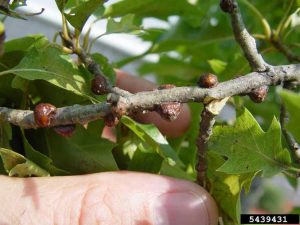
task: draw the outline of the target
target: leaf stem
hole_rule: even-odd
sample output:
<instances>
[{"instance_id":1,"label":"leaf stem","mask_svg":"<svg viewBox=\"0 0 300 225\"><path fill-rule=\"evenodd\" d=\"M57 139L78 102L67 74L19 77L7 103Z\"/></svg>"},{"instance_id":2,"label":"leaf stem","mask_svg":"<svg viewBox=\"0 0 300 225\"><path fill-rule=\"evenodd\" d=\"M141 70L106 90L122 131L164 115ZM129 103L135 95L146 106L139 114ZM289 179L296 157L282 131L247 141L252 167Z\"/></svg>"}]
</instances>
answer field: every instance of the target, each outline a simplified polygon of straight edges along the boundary
<instances>
[{"instance_id":1,"label":"leaf stem","mask_svg":"<svg viewBox=\"0 0 300 225\"><path fill-rule=\"evenodd\" d=\"M291 0L289 5L286 11L285 12L285 13L277 27L277 28L274 34L275 37L273 38L277 39L279 38L282 32L286 27L285 25L286 23L289 19L289 14L291 10L293 5L294 5L295 0Z\"/></svg>"},{"instance_id":2,"label":"leaf stem","mask_svg":"<svg viewBox=\"0 0 300 225\"><path fill-rule=\"evenodd\" d=\"M247 0L242 0L243 3L255 13L258 18L259 18L264 30L265 36L266 38L270 38L271 36L271 32L272 34L270 26L268 22L265 18L255 6Z\"/></svg>"},{"instance_id":3,"label":"leaf stem","mask_svg":"<svg viewBox=\"0 0 300 225\"><path fill-rule=\"evenodd\" d=\"M69 29L67 23L67 21L63 13L62 14L62 31L64 39L68 40L66 41L71 41L71 39L69 35Z\"/></svg>"}]
</instances>

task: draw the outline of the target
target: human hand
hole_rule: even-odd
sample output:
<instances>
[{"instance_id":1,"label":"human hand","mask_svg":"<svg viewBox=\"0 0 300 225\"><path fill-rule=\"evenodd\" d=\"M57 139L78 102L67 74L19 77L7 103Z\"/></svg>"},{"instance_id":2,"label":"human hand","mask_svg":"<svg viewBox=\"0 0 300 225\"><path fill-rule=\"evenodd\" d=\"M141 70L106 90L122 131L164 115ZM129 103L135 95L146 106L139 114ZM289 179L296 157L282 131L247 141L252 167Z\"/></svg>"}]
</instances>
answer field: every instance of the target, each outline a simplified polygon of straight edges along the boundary
<instances>
[{"instance_id":1,"label":"human hand","mask_svg":"<svg viewBox=\"0 0 300 225\"><path fill-rule=\"evenodd\" d=\"M76 225L82 224L91 225L95 224L114 225L120 224L149 225L153 224L192 225L196 224L207 225L217 224L217 208L213 199L204 189L193 183L164 176L123 171L77 176L25 178L15 178L0 176L1 187L0 192L0 197L2 204L0 208L0 225L13 225L18 224L27 225L64 225ZM165 135L175 137L183 133L189 127L190 116L188 108L184 106L181 114L176 122L166 122L153 113L137 117L140 121L155 123ZM118 70L117 85L132 92L153 89L153 84L135 77L131 77Z\"/></svg>"}]
</instances>

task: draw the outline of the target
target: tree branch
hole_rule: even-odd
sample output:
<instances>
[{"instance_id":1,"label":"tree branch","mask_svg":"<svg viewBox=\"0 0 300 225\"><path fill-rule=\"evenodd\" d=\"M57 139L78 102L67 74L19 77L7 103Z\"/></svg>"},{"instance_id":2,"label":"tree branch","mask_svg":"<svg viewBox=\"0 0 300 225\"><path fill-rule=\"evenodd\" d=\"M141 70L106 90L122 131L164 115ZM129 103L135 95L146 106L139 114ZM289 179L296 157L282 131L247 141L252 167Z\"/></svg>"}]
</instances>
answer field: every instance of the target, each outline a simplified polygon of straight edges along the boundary
<instances>
[{"instance_id":1,"label":"tree branch","mask_svg":"<svg viewBox=\"0 0 300 225\"><path fill-rule=\"evenodd\" d=\"M253 71L265 71L267 68L267 64L262 57L258 52L255 40L249 33L245 27L244 23L241 16L239 7L236 1L234 0L221 0L221 1L220 5L223 11L229 13L231 17L231 22L235 38L241 47L243 51L245 56L249 63Z\"/></svg>"},{"instance_id":2,"label":"tree branch","mask_svg":"<svg viewBox=\"0 0 300 225\"><path fill-rule=\"evenodd\" d=\"M280 112L280 121L282 133L285 138L291 152L294 157L299 164L300 160L300 147L296 140L295 140L293 136L286 128L286 122L288 119L288 115L285 107L283 103L281 103Z\"/></svg>"},{"instance_id":3,"label":"tree branch","mask_svg":"<svg viewBox=\"0 0 300 225\"><path fill-rule=\"evenodd\" d=\"M207 164L206 160L207 150L207 143L209 139L212 134L212 130L215 122L215 115L212 113L205 107L202 112L201 115L201 120L199 126L199 135L197 141L197 159L198 159L196 167L197 173L197 183L203 187L206 187L206 174Z\"/></svg>"},{"instance_id":4,"label":"tree branch","mask_svg":"<svg viewBox=\"0 0 300 225\"><path fill-rule=\"evenodd\" d=\"M182 103L189 102L208 102L214 99L222 99L230 96L249 93L259 87L264 85L268 86L273 85L277 85L287 80L295 80L300 81L300 64L277 66L269 68L269 71L261 72L253 72L244 76L231 80L220 83L216 87L208 89L196 87L178 87L167 90L157 90L149 92L140 92L127 98L118 98L117 96L113 98L112 102L119 103L126 107L125 111L131 111L133 112L143 110L151 110L155 104L159 104L167 102L178 102Z\"/></svg>"},{"instance_id":5,"label":"tree branch","mask_svg":"<svg viewBox=\"0 0 300 225\"><path fill-rule=\"evenodd\" d=\"M110 104L106 103L99 103L101 104L88 105L84 106L80 105L75 105L67 107L58 108L55 116L51 122L50 127L61 125L74 124L76 123L83 124L93 120L102 119L111 112L111 108ZM31 128L37 128L39 127L35 121L33 111L27 110L23 110L11 109L4 107L0 107L0 123L5 122L11 123L18 126L22 127L26 129Z\"/></svg>"},{"instance_id":6,"label":"tree branch","mask_svg":"<svg viewBox=\"0 0 300 225\"><path fill-rule=\"evenodd\" d=\"M274 47L284 55L286 56L289 62L300 62L300 56L297 55L293 53L290 49L290 48L283 44L280 40L276 40L272 38L271 38L270 42L272 43Z\"/></svg>"},{"instance_id":7,"label":"tree branch","mask_svg":"<svg viewBox=\"0 0 300 225\"><path fill-rule=\"evenodd\" d=\"M206 179L206 172L207 164L206 160L207 150L207 144L212 134L212 130L215 122L215 117L220 114L221 111L225 105L229 97L219 100L214 100L209 103L204 105L204 108L201 114L201 119L199 127L199 135L197 141L197 163L196 167L197 173L197 183L201 185L203 187L207 188Z\"/></svg>"},{"instance_id":8,"label":"tree branch","mask_svg":"<svg viewBox=\"0 0 300 225\"><path fill-rule=\"evenodd\" d=\"M175 102L183 103L190 102L204 102L206 104L215 99L220 99L244 93L248 93L257 88L263 85L278 85L285 81L300 81L300 64L271 67L269 71L263 72L253 72L244 76L235 79L220 83L215 87L209 89L196 87L177 87L170 89L157 90L144 92L122 96L112 93L108 97L108 103L103 103L92 105L76 105L57 109L57 113L50 126L54 126L67 124L78 123L83 124L93 120L95 120L103 118L114 110L114 111L123 112L119 114L129 114L146 110L152 111L155 110L155 106L162 103ZM9 109L4 107L0 107L0 122L7 122L26 128L36 128L38 127L34 120L32 111L24 110Z\"/></svg>"},{"instance_id":9,"label":"tree branch","mask_svg":"<svg viewBox=\"0 0 300 225\"><path fill-rule=\"evenodd\" d=\"M99 64L95 62L91 55L86 52L81 46L77 46L75 43L77 42L78 44L78 40L71 35L67 33L68 34L64 34L67 32L61 32L60 35L63 41L64 47L65 47L71 50L71 53L75 53L86 67L90 73L94 75L95 76L100 76L104 78L105 82L105 89L106 89L108 93L114 93L121 96L129 96L130 94L128 91L120 89L120 88L113 86L108 78L103 72L101 69ZM68 37L70 36L73 38L72 39Z\"/></svg>"}]
</instances>

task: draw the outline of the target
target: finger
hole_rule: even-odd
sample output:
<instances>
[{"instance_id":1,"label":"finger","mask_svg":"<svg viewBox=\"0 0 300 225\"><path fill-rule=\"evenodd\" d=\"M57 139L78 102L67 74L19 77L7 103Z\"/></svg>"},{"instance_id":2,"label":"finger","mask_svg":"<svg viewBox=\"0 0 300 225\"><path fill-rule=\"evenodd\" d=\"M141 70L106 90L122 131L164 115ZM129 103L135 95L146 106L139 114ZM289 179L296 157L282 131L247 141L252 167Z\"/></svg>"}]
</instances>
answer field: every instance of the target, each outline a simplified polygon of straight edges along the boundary
<instances>
[{"instance_id":1,"label":"finger","mask_svg":"<svg viewBox=\"0 0 300 225\"><path fill-rule=\"evenodd\" d=\"M193 183L156 175L128 172L109 172L105 173L80 176L36 178L16 178L0 177L1 185L1 190L0 194L2 205L0 208L0 224L8 224L12 225L16 224L47 225L53 224L92 225L97 224L114 225L121 224L128 225L132 224L145 225L156 225L160 224L167 225L187 224L192 225L196 224L209 225L213 225L217 224L217 211L215 203L205 190Z\"/></svg>"},{"instance_id":2,"label":"finger","mask_svg":"<svg viewBox=\"0 0 300 225\"><path fill-rule=\"evenodd\" d=\"M156 112L152 112L144 114L139 113L133 117L143 123L152 123L156 125L161 132L165 135L169 137L177 137L183 134L188 129L190 125L191 117L190 111L187 105L184 103L180 114L176 120L170 122L163 119ZM154 83L140 78L139 77L131 76L124 72L116 69L117 73L116 85L121 88L127 90L132 93L144 91L150 91L157 87Z\"/></svg>"}]
</instances>

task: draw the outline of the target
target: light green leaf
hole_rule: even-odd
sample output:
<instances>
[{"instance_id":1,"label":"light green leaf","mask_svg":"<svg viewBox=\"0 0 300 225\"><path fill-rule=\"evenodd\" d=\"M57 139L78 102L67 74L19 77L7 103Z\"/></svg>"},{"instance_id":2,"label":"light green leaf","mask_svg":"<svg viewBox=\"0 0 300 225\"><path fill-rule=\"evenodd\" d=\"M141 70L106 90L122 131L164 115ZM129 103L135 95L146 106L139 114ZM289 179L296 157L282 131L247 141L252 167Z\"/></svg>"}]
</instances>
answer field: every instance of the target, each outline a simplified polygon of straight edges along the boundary
<instances>
[{"instance_id":1,"label":"light green leaf","mask_svg":"<svg viewBox=\"0 0 300 225\"><path fill-rule=\"evenodd\" d=\"M61 50L54 46L50 45L46 47L41 49L34 48L30 50L17 66L10 70L1 73L12 73L23 78L27 80L44 80L54 85L74 93L81 96L85 96L87 98L92 98L88 96L90 92L83 77L79 73L77 66L73 63L71 58L67 55L62 54Z\"/></svg>"},{"instance_id":2,"label":"light green leaf","mask_svg":"<svg viewBox=\"0 0 300 225\"><path fill-rule=\"evenodd\" d=\"M22 90L25 94L27 90L28 90L29 82L29 81L18 76L15 76L12 81L11 83L11 87L13 88Z\"/></svg>"},{"instance_id":3,"label":"light green leaf","mask_svg":"<svg viewBox=\"0 0 300 225\"><path fill-rule=\"evenodd\" d=\"M3 148L0 148L0 155L2 159L4 167L9 176L17 176L21 177L36 176L49 176L49 173L31 161L27 159L23 156L11 150Z\"/></svg>"},{"instance_id":4,"label":"light green leaf","mask_svg":"<svg viewBox=\"0 0 300 225\"><path fill-rule=\"evenodd\" d=\"M228 158L227 161L217 170L231 174L237 174L253 172L255 173L261 171L263 176L271 176L288 169L291 163L290 153L282 147L281 140L281 131L279 122L274 118L272 123L268 131L264 132L248 110L244 109L237 118L236 123L232 126L219 126L215 127L214 131L209 144L209 149L218 153L219 154Z\"/></svg>"},{"instance_id":5,"label":"light green leaf","mask_svg":"<svg viewBox=\"0 0 300 225\"><path fill-rule=\"evenodd\" d=\"M227 174L223 172L218 171L218 168L226 162L223 157L209 150L207 160L208 167L207 172L207 176L209 183L211 187L212 195L217 202L219 206L221 215L226 222L224 224L234 224L239 223L241 210L240 201L240 192L246 183L249 189L249 182L250 184L255 174L251 173L241 175L237 175Z\"/></svg>"},{"instance_id":6,"label":"light green leaf","mask_svg":"<svg viewBox=\"0 0 300 225\"><path fill-rule=\"evenodd\" d=\"M166 139L154 125L150 124L141 124L136 122L130 118L126 116L123 116L120 121L132 131L143 141L150 145L151 145L152 149L154 149L154 152L158 153L162 158L168 160L171 166L176 164L180 167L184 165L183 164L178 157L176 153L171 147Z\"/></svg>"},{"instance_id":7,"label":"light green leaf","mask_svg":"<svg viewBox=\"0 0 300 225\"><path fill-rule=\"evenodd\" d=\"M51 130L47 130L47 136L48 150L55 165L62 169L70 172L73 174L80 174L100 172L117 170L118 168L112 154L112 149L117 145L107 140L101 138L101 133L104 125L99 122L99 121L89 123L87 130L80 126L77 126L75 132L71 137L67 138L63 137Z\"/></svg>"},{"instance_id":8,"label":"light green leaf","mask_svg":"<svg viewBox=\"0 0 300 225\"><path fill-rule=\"evenodd\" d=\"M163 159L160 155L153 153L147 153L142 151L138 149L139 150L136 150L131 161L128 164L128 170L135 171L145 172L152 173L158 173L160 170Z\"/></svg>"},{"instance_id":9,"label":"light green leaf","mask_svg":"<svg viewBox=\"0 0 300 225\"><path fill-rule=\"evenodd\" d=\"M190 4L186 1L180 0L168 0L160 1L158 5L157 0L142 0L144 1L136 0L122 0L124 1L119 1L107 7L104 13L104 17L114 17L123 16L132 13L138 16L147 17L147 16L152 17L163 17L165 18L171 15L183 15L189 17L193 17L198 14L197 8Z\"/></svg>"},{"instance_id":10,"label":"light green leaf","mask_svg":"<svg viewBox=\"0 0 300 225\"><path fill-rule=\"evenodd\" d=\"M137 25L135 25L134 18L135 20L135 15L133 14L128 14L121 18L121 19L119 22L115 20L112 18L108 18L107 23L106 32L107 34L112 33L127 33L136 32L142 29L141 28L141 27Z\"/></svg>"},{"instance_id":11,"label":"light green leaf","mask_svg":"<svg viewBox=\"0 0 300 225\"><path fill-rule=\"evenodd\" d=\"M226 69L227 63L223 61L216 59L210 59L212 60L208 60L208 62L214 73L219 74L220 74Z\"/></svg>"},{"instance_id":12,"label":"light green leaf","mask_svg":"<svg viewBox=\"0 0 300 225\"><path fill-rule=\"evenodd\" d=\"M88 0L71 9L70 13L66 14L65 12L65 15L70 24L78 30L81 31L84 26L84 25L92 13L96 11L99 7L101 7L104 1L102 0Z\"/></svg>"},{"instance_id":13,"label":"light green leaf","mask_svg":"<svg viewBox=\"0 0 300 225\"><path fill-rule=\"evenodd\" d=\"M280 95L282 99L289 114L289 121L287 125L287 129L291 132L298 142L300 142L300 128L299 124L300 118L300 95L297 93L292 92L287 90L282 90L280 93Z\"/></svg>"},{"instance_id":14,"label":"light green leaf","mask_svg":"<svg viewBox=\"0 0 300 225\"><path fill-rule=\"evenodd\" d=\"M183 179L191 181L195 181L195 177L191 175L183 170L177 165L170 165L170 163L166 160L164 160L161 166L161 168L159 174L163 175L168 176L174 177L179 179Z\"/></svg>"}]
</instances>

